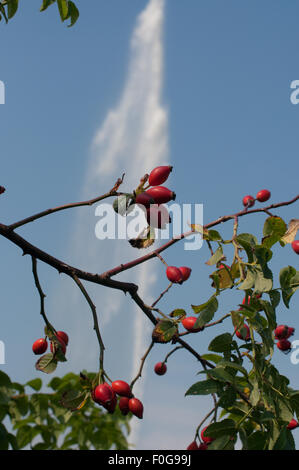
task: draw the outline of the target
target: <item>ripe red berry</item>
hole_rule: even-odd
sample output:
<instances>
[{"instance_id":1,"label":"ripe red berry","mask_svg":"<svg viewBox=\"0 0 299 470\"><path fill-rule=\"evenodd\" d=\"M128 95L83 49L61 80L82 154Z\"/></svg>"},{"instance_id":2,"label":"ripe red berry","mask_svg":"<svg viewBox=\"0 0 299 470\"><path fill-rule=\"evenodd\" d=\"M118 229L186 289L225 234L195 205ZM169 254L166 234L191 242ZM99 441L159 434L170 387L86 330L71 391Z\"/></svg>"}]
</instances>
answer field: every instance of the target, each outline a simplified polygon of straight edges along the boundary
<instances>
[{"instance_id":1,"label":"ripe red berry","mask_svg":"<svg viewBox=\"0 0 299 470\"><path fill-rule=\"evenodd\" d=\"M286 339L293 334L294 330L293 328L290 328L287 325L280 325L274 330L275 338L279 340L282 339ZM290 330L290 332L289 333L289 328Z\"/></svg>"},{"instance_id":2,"label":"ripe red berry","mask_svg":"<svg viewBox=\"0 0 299 470\"><path fill-rule=\"evenodd\" d=\"M115 393L113 392L112 398L110 402L105 404L103 404L104 408L110 413L108 414L113 414L115 410L117 403L117 398Z\"/></svg>"},{"instance_id":3,"label":"ripe red berry","mask_svg":"<svg viewBox=\"0 0 299 470\"><path fill-rule=\"evenodd\" d=\"M131 400L127 397L121 397L119 401L119 408L121 412L123 415L127 415L129 412L130 411L129 406L129 400Z\"/></svg>"},{"instance_id":4,"label":"ripe red berry","mask_svg":"<svg viewBox=\"0 0 299 470\"><path fill-rule=\"evenodd\" d=\"M178 268L174 266L168 266L166 270L166 275L168 279L168 280L174 283L182 283L183 281L183 276L179 268Z\"/></svg>"},{"instance_id":5,"label":"ripe red berry","mask_svg":"<svg viewBox=\"0 0 299 470\"><path fill-rule=\"evenodd\" d=\"M271 196L271 192L266 189L262 189L264 190L261 190L257 193L256 198L259 202L263 202L268 201Z\"/></svg>"},{"instance_id":6,"label":"ripe red berry","mask_svg":"<svg viewBox=\"0 0 299 470\"><path fill-rule=\"evenodd\" d=\"M67 347L69 340L69 339L68 335L65 332L61 331L57 331L56 334L56 336L64 342Z\"/></svg>"},{"instance_id":7,"label":"ripe red berry","mask_svg":"<svg viewBox=\"0 0 299 470\"><path fill-rule=\"evenodd\" d=\"M136 203L146 208L147 208L152 204L154 204L154 200L153 199L150 195L145 192L138 194L135 201Z\"/></svg>"},{"instance_id":8,"label":"ripe red berry","mask_svg":"<svg viewBox=\"0 0 299 470\"><path fill-rule=\"evenodd\" d=\"M114 392L118 394L119 396L132 397L132 392L130 387L129 384L124 381L120 380L117 380L111 383L113 384L111 385Z\"/></svg>"},{"instance_id":9,"label":"ripe red berry","mask_svg":"<svg viewBox=\"0 0 299 470\"><path fill-rule=\"evenodd\" d=\"M141 401L139 399L135 398L131 398L129 401L129 408L132 413L140 419L144 418L143 417L143 405Z\"/></svg>"},{"instance_id":10,"label":"ripe red berry","mask_svg":"<svg viewBox=\"0 0 299 470\"><path fill-rule=\"evenodd\" d=\"M203 442L207 444L211 443L214 439L214 438L207 436L204 435L205 432L208 427L209 426L207 426L203 428L201 432L201 438Z\"/></svg>"},{"instance_id":11,"label":"ripe red berry","mask_svg":"<svg viewBox=\"0 0 299 470\"><path fill-rule=\"evenodd\" d=\"M299 423L294 419L293 419L288 423L287 428L288 429L292 430L298 427L299 425Z\"/></svg>"},{"instance_id":12,"label":"ripe red berry","mask_svg":"<svg viewBox=\"0 0 299 470\"><path fill-rule=\"evenodd\" d=\"M281 351L288 352L291 350L291 344L289 340L286 339L282 339L277 342L277 346Z\"/></svg>"},{"instance_id":13,"label":"ripe red berry","mask_svg":"<svg viewBox=\"0 0 299 470\"><path fill-rule=\"evenodd\" d=\"M65 355L66 351L66 345L62 339L57 336L56 335L57 340L60 344L61 346L61 350L64 355ZM55 345L55 349L54 347L52 342L51 341L50 348L51 351L54 355L54 350L56 350L58 346Z\"/></svg>"},{"instance_id":14,"label":"ripe red berry","mask_svg":"<svg viewBox=\"0 0 299 470\"><path fill-rule=\"evenodd\" d=\"M255 201L255 200L252 195L248 195L244 197L242 201L244 206L247 207L252 207L254 205Z\"/></svg>"},{"instance_id":15,"label":"ripe red berry","mask_svg":"<svg viewBox=\"0 0 299 470\"><path fill-rule=\"evenodd\" d=\"M160 362L156 363L156 364L154 368L155 373L158 375L164 375L166 373L167 369L167 367L165 363L163 362Z\"/></svg>"},{"instance_id":16,"label":"ripe red berry","mask_svg":"<svg viewBox=\"0 0 299 470\"><path fill-rule=\"evenodd\" d=\"M5 187L1 186L0 187L0 195L4 193L6 191Z\"/></svg>"},{"instance_id":17,"label":"ripe red berry","mask_svg":"<svg viewBox=\"0 0 299 470\"><path fill-rule=\"evenodd\" d=\"M299 254L299 240L296 240L292 242L292 248L296 254Z\"/></svg>"},{"instance_id":18,"label":"ripe red berry","mask_svg":"<svg viewBox=\"0 0 299 470\"><path fill-rule=\"evenodd\" d=\"M162 186L154 186L146 191L147 194L151 196L154 200L156 204L163 204L175 199L176 196L174 192L173 192L167 188Z\"/></svg>"},{"instance_id":19,"label":"ripe red berry","mask_svg":"<svg viewBox=\"0 0 299 470\"><path fill-rule=\"evenodd\" d=\"M151 186L157 186L163 184L167 179L173 167L171 166L160 166L155 168L151 171L151 172L149 176L148 181Z\"/></svg>"},{"instance_id":20,"label":"ripe red berry","mask_svg":"<svg viewBox=\"0 0 299 470\"><path fill-rule=\"evenodd\" d=\"M194 442L191 442L188 446L186 450L199 450L199 448L196 442L197 441L192 441Z\"/></svg>"},{"instance_id":21,"label":"ripe red berry","mask_svg":"<svg viewBox=\"0 0 299 470\"><path fill-rule=\"evenodd\" d=\"M38 355L42 354L47 350L48 344L46 339L42 338L40 338L33 343L32 348L34 354Z\"/></svg>"},{"instance_id":22,"label":"ripe red berry","mask_svg":"<svg viewBox=\"0 0 299 470\"><path fill-rule=\"evenodd\" d=\"M150 226L154 228L163 229L165 228L167 224L171 222L171 219L168 210L165 206L156 204L149 206L146 211L146 215L147 221Z\"/></svg>"},{"instance_id":23,"label":"ripe red berry","mask_svg":"<svg viewBox=\"0 0 299 470\"><path fill-rule=\"evenodd\" d=\"M113 398L113 392L111 388L108 384L104 383L97 386L94 390L93 397L94 395L94 401L102 405L109 405L111 402Z\"/></svg>"},{"instance_id":24,"label":"ripe red berry","mask_svg":"<svg viewBox=\"0 0 299 470\"><path fill-rule=\"evenodd\" d=\"M241 328L237 329L235 329L236 333L236 335L238 338L246 341L250 339L250 331L248 325L244 324Z\"/></svg>"},{"instance_id":25,"label":"ripe red berry","mask_svg":"<svg viewBox=\"0 0 299 470\"><path fill-rule=\"evenodd\" d=\"M194 326L198 318L191 316L184 318L181 323L187 331L194 332L198 332L203 330L204 329L203 327L199 327L194 329Z\"/></svg>"},{"instance_id":26,"label":"ripe red berry","mask_svg":"<svg viewBox=\"0 0 299 470\"><path fill-rule=\"evenodd\" d=\"M185 267L180 267L179 270L181 271L183 279L183 282L187 280L190 276L191 274L191 270L192 272L191 268L187 267L183 266Z\"/></svg>"},{"instance_id":27,"label":"ripe red berry","mask_svg":"<svg viewBox=\"0 0 299 470\"><path fill-rule=\"evenodd\" d=\"M198 450L207 450L208 449L208 445L205 443L201 443L198 448Z\"/></svg>"}]
</instances>

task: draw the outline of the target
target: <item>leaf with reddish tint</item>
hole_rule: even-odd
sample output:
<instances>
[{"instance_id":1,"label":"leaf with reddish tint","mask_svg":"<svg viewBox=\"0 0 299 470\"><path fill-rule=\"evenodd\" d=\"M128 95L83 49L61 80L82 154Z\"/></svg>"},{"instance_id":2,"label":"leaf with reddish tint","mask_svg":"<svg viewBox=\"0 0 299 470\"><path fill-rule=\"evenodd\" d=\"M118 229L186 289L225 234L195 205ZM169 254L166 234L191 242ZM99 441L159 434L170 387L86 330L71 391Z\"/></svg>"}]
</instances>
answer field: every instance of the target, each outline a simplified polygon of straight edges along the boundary
<instances>
[{"instance_id":1,"label":"leaf with reddish tint","mask_svg":"<svg viewBox=\"0 0 299 470\"><path fill-rule=\"evenodd\" d=\"M55 371L57 367L57 360L55 360L53 355L52 353L48 353L40 357L35 366L37 370L41 371L45 373L49 374Z\"/></svg>"},{"instance_id":2,"label":"leaf with reddish tint","mask_svg":"<svg viewBox=\"0 0 299 470\"><path fill-rule=\"evenodd\" d=\"M166 343L174 339L178 336L178 330L177 325L176 325L171 321L166 320L162 320L158 322L158 323L155 327L152 334L152 338L154 342L159 343Z\"/></svg>"}]
</instances>

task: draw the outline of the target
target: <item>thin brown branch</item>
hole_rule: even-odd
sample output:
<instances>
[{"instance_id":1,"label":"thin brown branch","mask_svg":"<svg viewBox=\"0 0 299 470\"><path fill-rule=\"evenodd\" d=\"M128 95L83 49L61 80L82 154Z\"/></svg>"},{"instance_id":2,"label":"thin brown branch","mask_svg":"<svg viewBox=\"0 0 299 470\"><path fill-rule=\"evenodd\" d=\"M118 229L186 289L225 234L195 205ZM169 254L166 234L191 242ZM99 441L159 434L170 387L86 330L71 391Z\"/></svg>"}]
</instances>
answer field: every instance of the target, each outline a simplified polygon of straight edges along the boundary
<instances>
[{"instance_id":1,"label":"thin brown branch","mask_svg":"<svg viewBox=\"0 0 299 470\"><path fill-rule=\"evenodd\" d=\"M37 288L40 298L40 313L42 316L47 326L51 326L47 318L45 311L45 305L44 300L46 296L46 295L43 291L40 284L37 271L37 260L32 255L32 270L34 278L35 284Z\"/></svg>"},{"instance_id":2,"label":"thin brown branch","mask_svg":"<svg viewBox=\"0 0 299 470\"><path fill-rule=\"evenodd\" d=\"M161 299L169 290L172 286L173 284L171 281L170 283L166 289L162 292L156 300L151 306L153 309L155 306Z\"/></svg>"},{"instance_id":3,"label":"thin brown branch","mask_svg":"<svg viewBox=\"0 0 299 470\"><path fill-rule=\"evenodd\" d=\"M108 192L103 195L97 197L86 201L84 201L62 205L57 207L48 209L9 225L9 230L14 230L17 228L53 213L72 208L83 206L90 206L106 198L113 196L118 196L119 194L117 191L119 187L122 183L124 178L124 173L121 178L119 178L112 189Z\"/></svg>"},{"instance_id":4,"label":"thin brown branch","mask_svg":"<svg viewBox=\"0 0 299 470\"><path fill-rule=\"evenodd\" d=\"M154 345L154 344L153 340L150 345L147 349L145 353L141 359L141 364L138 372L136 376L132 381L130 385L130 388L133 389L133 387L137 380L142 377L142 373L145 362L146 359Z\"/></svg>"},{"instance_id":5,"label":"thin brown branch","mask_svg":"<svg viewBox=\"0 0 299 470\"><path fill-rule=\"evenodd\" d=\"M92 301L84 286L76 275L73 275L72 277L82 293L90 307L92 314L94 323L94 327L93 327L96 333L100 348L100 375L103 374L104 370L104 355L105 347L101 336L96 309L96 307Z\"/></svg>"}]
</instances>

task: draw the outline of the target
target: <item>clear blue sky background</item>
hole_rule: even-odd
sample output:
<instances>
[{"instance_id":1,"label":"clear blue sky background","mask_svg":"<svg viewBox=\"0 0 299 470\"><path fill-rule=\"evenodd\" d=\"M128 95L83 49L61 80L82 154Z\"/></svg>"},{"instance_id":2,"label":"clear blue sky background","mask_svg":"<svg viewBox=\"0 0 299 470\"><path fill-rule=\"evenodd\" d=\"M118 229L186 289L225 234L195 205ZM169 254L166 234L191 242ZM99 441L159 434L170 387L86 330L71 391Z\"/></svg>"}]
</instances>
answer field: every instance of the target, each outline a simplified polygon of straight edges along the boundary
<instances>
[{"instance_id":1,"label":"clear blue sky background","mask_svg":"<svg viewBox=\"0 0 299 470\"><path fill-rule=\"evenodd\" d=\"M299 42L298 3L268 0L247 2L214 0L207 2L171 0L167 2L164 40L165 54L164 101L169 111L170 160L175 169L171 181L179 201L204 203L204 223L240 208L242 197L264 188L271 190L273 202L291 199L298 191L298 151L299 107L290 103L290 82L299 78L298 46ZM1 185L7 186L7 192L1 198L1 222L8 223L48 207L79 199L92 138L110 108L117 104L126 75L130 37L137 16L146 4L145 0L85 2L78 0L81 16L75 27L69 29L61 23L55 5L44 13L38 13L38 2L21 2L19 13L7 27L2 21L0 31L2 48L0 78L6 84L6 104L0 106L1 131ZM0 248L1 321L0 338L6 345L6 365L2 367L14 380L25 381L35 374L31 346L33 340L41 336L42 322L38 314L38 298L32 281L30 259L20 257L21 252L7 241L1 239ZM181 443L182 449L192 438L197 418L208 401L183 397L184 390L196 380L197 362L183 352L165 378L150 377L144 402L158 401L163 409L172 399L182 416L186 405L186 418ZM179 243L168 252L177 265L190 265L193 270L192 277L182 290L177 289L161 306L187 308L208 298L212 292L208 278L211 271L204 263L209 255L205 247L196 254L180 249ZM22 229L21 234L63 260L70 235L74 214L68 211L62 218L53 217ZM299 339L299 296L295 294L290 310L280 306L278 321L298 328L293 339ZM274 246L273 271L290 264L298 268L298 259L289 246L283 248ZM291 365L289 357L275 351L274 362L291 380L292 386L299 387L299 366ZM242 219L241 230L261 235L260 229L264 215ZM225 313L242 301L242 292L224 294L219 315ZM143 423L144 439L138 444L145 449L152 438L157 431L150 419ZM49 298L57 277L56 272L40 268ZM211 338L220 329L190 340L201 352L205 351ZM278 212L287 220L299 216L297 205ZM173 429L167 429L167 408L165 408L163 431L170 446ZM152 364L161 357L161 348L152 355ZM229 236L231 225L223 227L224 236Z\"/></svg>"}]
</instances>

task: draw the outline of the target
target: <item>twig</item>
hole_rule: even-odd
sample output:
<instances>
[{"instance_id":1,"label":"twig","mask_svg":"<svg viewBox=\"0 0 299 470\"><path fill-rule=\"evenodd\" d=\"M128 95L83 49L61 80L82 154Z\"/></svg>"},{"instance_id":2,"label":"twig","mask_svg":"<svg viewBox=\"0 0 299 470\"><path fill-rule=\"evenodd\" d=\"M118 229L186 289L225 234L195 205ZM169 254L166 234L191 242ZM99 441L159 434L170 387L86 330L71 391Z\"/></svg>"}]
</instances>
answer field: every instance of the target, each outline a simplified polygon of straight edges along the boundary
<instances>
[{"instance_id":1,"label":"twig","mask_svg":"<svg viewBox=\"0 0 299 470\"><path fill-rule=\"evenodd\" d=\"M95 306L83 285L79 279L74 273L72 276L75 282L78 286L89 305L92 312L92 314L94 322L94 327L93 327L96 333L100 348L100 376L104 376L104 354L105 348L101 335L98 320L97 314Z\"/></svg>"},{"instance_id":2,"label":"twig","mask_svg":"<svg viewBox=\"0 0 299 470\"><path fill-rule=\"evenodd\" d=\"M146 359L154 345L154 344L153 340L150 345L141 359L141 364L137 375L132 381L130 385L130 388L133 389L133 387L137 380L142 376L142 372L144 365Z\"/></svg>"},{"instance_id":3,"label":"twig","mask_svg":"<svg viewBox=\"0 0 299 470\"><path fill-rule=\"evenodd\" d=\"M123 177L118 179L114 186L110 191L105 194L89 200L75 203L72 203L48 209L39 213L35 214L31 216L9 225L9 230L13 230L38 219L46 216L53 213L72 208L83 206L90 206L106 198L119 195L117 191L119 187L122 183L124 178L124 174L121 176Z\"/></svg>"},{"instance_id":4,"label":"twig","mask_svg":"<svg viewBox=\"0 0 299 470\"><path fill-rule=\"evenodd\" d=\"M48 327L52 327L51 326L49 322L45 313L44 298L45 300L46 295L43 291L40 284L37 271L37 260L32 255L32 270L34 278L35 284L39 293L40 297L40 313L42 316L45 322Z\"/></svg>"},{"instance_id":5,"label":"twig","mask_svg":"<svg viewBox=\"0 0 299 470\"><path fill-rule=\"evenodd\" d=\"M173 284L171 281L167 288L163 291L153 304L150 306L153 308L169 290L172 286Z\"/></svg>"}]
</instances>

